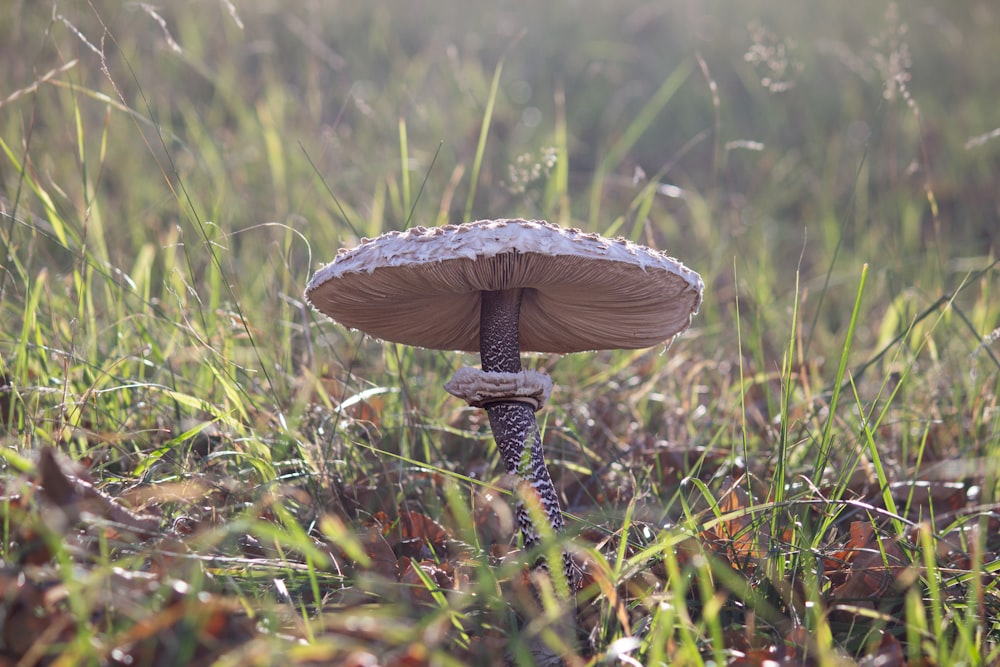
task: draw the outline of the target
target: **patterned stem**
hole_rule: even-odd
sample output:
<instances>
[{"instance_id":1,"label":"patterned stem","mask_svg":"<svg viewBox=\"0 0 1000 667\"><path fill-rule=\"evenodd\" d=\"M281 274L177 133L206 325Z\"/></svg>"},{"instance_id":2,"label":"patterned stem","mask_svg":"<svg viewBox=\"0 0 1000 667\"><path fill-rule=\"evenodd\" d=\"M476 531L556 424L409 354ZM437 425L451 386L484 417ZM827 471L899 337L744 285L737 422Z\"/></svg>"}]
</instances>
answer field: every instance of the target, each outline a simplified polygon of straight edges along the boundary
<instances>
[{"instance_id":1,"label":"patterned stem","mask_svg":"<svg viewBox=\"0 0 1000 667\"><path fill-rule=\"evenodd\" d=\"M514 474L536 494L554 531L563 531L564 525L557 493L545 464L540 434L532 405L518 400L501 400L485 405L493 434L508 473ZM482 293L480 336L482 367L485 372L519 373L522 369L519 354L519 315L522 291L518 289ZM540 536L523 503L519 499L516 510L517 519L526 549L538 544ZM568 576L572 582L572 561L564 554ZM525 447L530 447L528 456L524 456Z\"/></svg>"}]
</instances>

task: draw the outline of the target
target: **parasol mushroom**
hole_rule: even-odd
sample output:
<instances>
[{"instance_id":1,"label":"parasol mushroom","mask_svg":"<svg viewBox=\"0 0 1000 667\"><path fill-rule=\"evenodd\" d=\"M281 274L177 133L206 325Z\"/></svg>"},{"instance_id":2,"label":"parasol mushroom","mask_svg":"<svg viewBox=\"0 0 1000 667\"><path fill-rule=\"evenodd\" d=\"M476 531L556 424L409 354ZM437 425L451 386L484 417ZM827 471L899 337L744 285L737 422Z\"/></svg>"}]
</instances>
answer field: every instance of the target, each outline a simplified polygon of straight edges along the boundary
<instances>
[{"instance_id":1,"label":"parasol mushroom","mask_svg":"<svg viewBox=\"0 0 1000 667\"><path fill-rule=\"evenodd\" d=\"M703 285L699 275L667 255L622 239L613 240L539 221L489 220L464 224L391 232L339 253L334 261L315 273L306 289L306 297L316 309L345 326L387 341L429 348L481 353L482 369L460 368L444 388L474 406L485 408L506 469L536 494L553 531L564 529L558 496L545 464L535 412L543 406L551 390L551 380L541 372L521 369L520 352L566 353L602 349L637 349L667 343L688 327L701 302ZM526 549L538 543L540 537L523 502L518 501L517 519ZM572 580L572 562L564 555L568 574Z\"/></svg>"}]
</instances>

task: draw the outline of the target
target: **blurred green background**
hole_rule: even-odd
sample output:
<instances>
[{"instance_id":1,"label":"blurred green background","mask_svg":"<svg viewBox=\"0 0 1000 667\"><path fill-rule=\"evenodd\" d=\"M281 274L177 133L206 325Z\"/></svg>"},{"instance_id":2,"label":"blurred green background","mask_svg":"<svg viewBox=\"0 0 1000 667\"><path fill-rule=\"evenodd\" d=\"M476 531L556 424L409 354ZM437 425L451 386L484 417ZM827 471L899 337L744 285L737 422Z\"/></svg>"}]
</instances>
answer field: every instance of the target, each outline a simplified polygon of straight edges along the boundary
<instances>
[{"instance_id":1,"label":"blurred green background","mask_svg":"<svg viewBox=\"0 0 1000 667\"><path fill-rule=\"evenodd\" d=\"M300 293L311 272L343 246L391 229L495 217L534 217L640 240L677 256L703 274L709 290L689 350L712 358L736 354L737 303L761 367L776 367L798 297L807 355L830 359L839 354L863 263L872 269L858 336L869 355L904 330L916 315L993 261L999 244L1000 70L996 65L1000 11L992 2L690 2L237 2L197 0L151 5L96 0L92 2L8 2L0 26L3 73L0 79L0 194L3 200L5 360L21 379L60 375L55 368L31 373L23 335L41 319L36 340L97 365L112 358L121 377L199 387L203 353L218 354L242 387L271 384L270 403L283 403L300 368L316 359L310 331L320 320L303 309ZM964 360L997 325L987 299L995 270L956 300L970 308L970 324L936 328L931 354L953 345ZM348 365L361 339L327 326L324 354ZM160 358L127 371L138 350L118 348L125 331L136 333ZM181 323L164 341L156 322ZM477 175L477 150L485 124L488 131ZM171 377L150 368L171 358ZM69 315L51 300L70 295Z\"/></svg>"},{"instance_id":2,"label":"blurred green background","mask_svg":"<svg viewBox=\"0 0 1000 667\"><path fill-rule=\"evenodd\" d=\"M309 212L306 231L323 233L324 219L313 219L314 210L338 208L316 181L321 175L343 202L367 220L382 183L400 184L399 119L406 120L411 187L428 179L411 223L437 223L439 204L455 168L472 160L495 66L504 63L474 218L542 214L553 206L509 187L508 169L522 154L539 155L565 129L570 192L588 192L598 168L608 173L608 210L590 211L591 197L574 197L571 220L607 225L634 196L637 167L713 204L712 245L758 227L773 227L798 247L809 230L818 242L830 215L849 219L846 239L859 244L874 225L899 239L887 249L917 251L945 241L981 251L997 243L996 140L966 148L967 141L998 127L997 9L987 2L916 2L846 6L841 3L745 2L365 3L174 2L159 8L127 3L10 3L2 26L5 94L28 87L53 68L66 68L46 86L3 107L3 135L14 152L29 137L40 162L72 199L80 168L59 158L77 150L69 128L76 113L94 152L107 123L108 169L90 176L111 224L128 224L135 249L146 231L177 215L168 184L185 183L206 218L233 230ZM686 218L692 206L663 197L655 206ZM383 227L401 228L410 214L387 206ZM465 197L454 196L445 219L462 222ZM9 200L20 180L7 162L2 179ZM653 115L637 138L627 135L645 109ZM923 193L933 188L940 209L936 225ZM654 98L667 80L678 89L660 106ZM156 189L140 200L139 177ZM458 183L459 195L468 189L468 172ZM682 229L663 231L680 244ZM125 104L135 115L106 110ZM60 165L75 178L60 179Z\"/></svg>"}]
</instances>

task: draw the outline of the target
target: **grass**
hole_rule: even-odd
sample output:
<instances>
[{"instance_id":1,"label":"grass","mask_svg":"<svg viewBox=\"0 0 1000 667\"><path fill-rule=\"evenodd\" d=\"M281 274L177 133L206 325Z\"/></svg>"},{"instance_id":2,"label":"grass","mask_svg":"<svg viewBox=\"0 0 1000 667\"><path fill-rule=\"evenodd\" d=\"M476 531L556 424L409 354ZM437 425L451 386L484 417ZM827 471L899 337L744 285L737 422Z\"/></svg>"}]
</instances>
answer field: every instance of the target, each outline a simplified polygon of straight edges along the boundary
<instances>
[{"instance_id":1,"label":"grass","mask_svg":"<svg viewBox=\"0 0 1000 667\"><path fill-rule=\"evenodd\" d=\"M386 664L532 664L548 651L574 664L1000 664L997 513L1000 446L997 156L995 10L981 3L802 7L771 0L754 3L434 5L413 21L397 2L284 5L187 2L155 9L96 1L87 4L17 5L0 27L6 70L0 88L0 360L3 443L2 657L18 664L366 664L370 654ZM313 270L361 238L411 226L515 216L546 219L663 248L703 274L707 297L693 328L669 349L529 357L527 364L551 372L557 391L541 417L551 471L566 500L572 548L589 567L588 586L570 607L540 581L532 593L513 536L507 492L483 415L460 405L440 387L469 356L378 343L329 323L304 305L302 291ZM58 467L46 462L50 446L66 456Z\"/></svg>"}]
</instances>

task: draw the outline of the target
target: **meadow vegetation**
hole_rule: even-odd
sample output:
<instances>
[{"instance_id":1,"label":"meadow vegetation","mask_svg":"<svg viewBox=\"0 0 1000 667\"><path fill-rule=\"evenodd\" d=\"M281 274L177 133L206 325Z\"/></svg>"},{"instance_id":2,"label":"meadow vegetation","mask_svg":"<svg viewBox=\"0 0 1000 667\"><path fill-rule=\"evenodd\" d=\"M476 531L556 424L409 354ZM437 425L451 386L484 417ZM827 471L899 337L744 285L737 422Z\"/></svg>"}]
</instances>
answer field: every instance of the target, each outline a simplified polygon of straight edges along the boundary
<instances>
[{"instance_id":1,"label":"meadow vegetation","mask_svg":"<svg viewBox=\"0 0 1000 667\"><path fill-rule=\"evenodd\" d=\"M679 1L438 3L187 0L172 3L10 2L0 26L0 432L3 437L0 515L0 665L535 664L558 658L571 665L999 665L1000 659L1000 69L996 65L1000 8L981 0L854 3ZM549 371L557 388L541 419L551 473L564 498L569 534L547 539L548 551L570 548L589 570L574 605L528 574L511 526L509 489L484 417L442 391L453 370L478 358L383 343L335 326L303 303L304 284L340 248L394 229L510 217L535 218L644 243L677 257L705 278L705 301L691 329L666 349L529 357L526 365Z\"/></svg>"}]
</instances>

